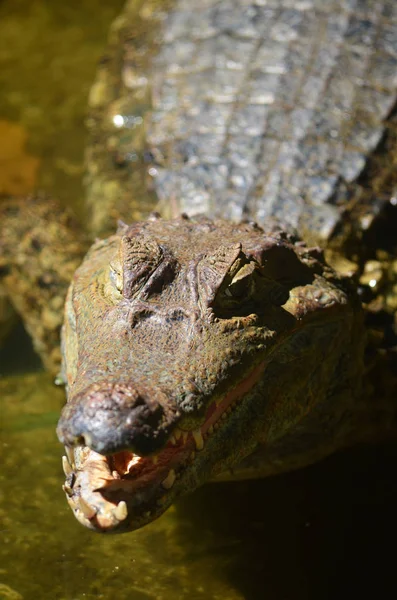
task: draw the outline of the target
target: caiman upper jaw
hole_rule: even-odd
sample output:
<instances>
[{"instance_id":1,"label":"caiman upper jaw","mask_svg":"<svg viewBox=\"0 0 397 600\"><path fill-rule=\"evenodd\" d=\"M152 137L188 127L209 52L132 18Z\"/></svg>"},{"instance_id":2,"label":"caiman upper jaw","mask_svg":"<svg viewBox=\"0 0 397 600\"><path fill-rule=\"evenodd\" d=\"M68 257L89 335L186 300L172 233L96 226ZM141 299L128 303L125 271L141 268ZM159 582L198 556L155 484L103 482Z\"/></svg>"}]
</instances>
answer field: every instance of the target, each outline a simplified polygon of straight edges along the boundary
<instances>
[{"instance_id":1,"label":"caiman upper jaw","mask_svg":"<svg viewBox=\"0 0 397 600\"><path fill-rule=\"evenodd\" d=\"M141 456L147 455L156 451L165 444L170 426L176 421L176 411L166 410L151 394L148 398L129 384L111 383L98 383L90 386L70 400L63 409L57 429L58 438L65 446L88 446L97 453L107 455L128 449Z\"/></svg>"},{"instance_id":2,"label":"caiman upper jaw","mask_svg":"<svg viewBox=\"0 0 397 600\"><path fill-rule=\"evenodd\" d=\"M70 506L81 523L100 532L138 529L164 512L176 498L240 462L261 443L277 449L278 440L291 438L293 447L303 420L319 418L336 396L349 395L361 373L362 340L356 299L349 291L349 285L324 264L316 249L312 250L276 229L266 232L249 224L180 220L135 223L123 237L120 251L120 234L94 246L74 276L66 304L63 335L64 371L67 377L68 400L59 423L58 436L66 447L64 488ZM175 259L165 278L155 279L171 255ZM284 467L283 445L276 453Z\"/></svg>"}]
</instances>

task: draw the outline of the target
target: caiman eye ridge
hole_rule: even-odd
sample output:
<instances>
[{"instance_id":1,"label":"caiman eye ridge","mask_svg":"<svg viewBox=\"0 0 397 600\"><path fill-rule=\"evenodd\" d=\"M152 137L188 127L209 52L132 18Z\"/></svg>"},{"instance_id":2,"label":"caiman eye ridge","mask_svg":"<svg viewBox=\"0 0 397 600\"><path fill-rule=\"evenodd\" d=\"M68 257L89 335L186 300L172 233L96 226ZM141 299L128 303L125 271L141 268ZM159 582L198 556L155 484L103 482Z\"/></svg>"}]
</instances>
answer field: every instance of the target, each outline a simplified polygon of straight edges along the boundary
<instances>
[{"instance_id":1,"label":"caiman eye ridge","mask_svg":"<svg viewBox=\"0 0 397 600\"><path fill-rule=\"evenodd\" d=\"M65 448L66 454L61 460L66 479L63 489L70 505L77 519L90 528L99 531L110 531L122 527L125 520L136 520L143 524L161 514L170 505L169 496L176 482L186 473L198 454L205 450L206 443L223 425L232 412L239 406L244 396L259 380L264 368L264 362L261 362L230 391L214 400L208 408L204 423L193 431L176 427L164 448L152 455L143 457L128 451L123 451L107 456L99 454L87 447Z\"/></svg>"},{"instance_id":2,"label":"caiman eye ridge","mask_svg":"<svg viewBox=\"0 0 397 600\"><path fill-rule=\"evenodd\" d=\"M318 251L295 245L271 230L270 235L243 224L186 221L178 218L170 221L147 221L129 226L123 238L130 240L123 245L123 293L113 294L109 272L121 234L84 261L77 271L67 301L63 342L68 395L57 429L60 442L75 449L63 460L66 474L65 493L76 518L87 528L106 533L136 530L157 518L179 497L209 480L234 474L244 460L260 446L266 447L270 444L279 458L266 462L265 474L296 467L294 444L286 459L277 441L279 435L300 435L300 422L315 407L320 406L318 421L336 394L343 400L347 391L353 390L362 365L359 359L350 370L352 352L362 353L361 320L353 291L318 256ZM110 294L109 299L97 296L102 274ZM301 462L312 461L311 453L305 451ZM148 263L141 266L139 258L142 250Z\"/></svg>"}]
</instances>

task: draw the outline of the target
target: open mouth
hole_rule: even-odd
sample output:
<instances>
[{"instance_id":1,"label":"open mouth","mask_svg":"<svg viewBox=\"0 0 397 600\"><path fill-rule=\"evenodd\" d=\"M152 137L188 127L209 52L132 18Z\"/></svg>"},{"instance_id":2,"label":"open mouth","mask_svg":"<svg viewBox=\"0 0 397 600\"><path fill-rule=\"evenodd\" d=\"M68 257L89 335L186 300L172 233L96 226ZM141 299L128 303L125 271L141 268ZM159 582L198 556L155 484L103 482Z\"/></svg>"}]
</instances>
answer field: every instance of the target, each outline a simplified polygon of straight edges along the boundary
<instances>
[{"instance_id":1,"label":"open mouth","mask_svg":"<svg viewBox=\"0 0 397 600\"><path fill-rule=\"evenodd\" d=\"M207 441L217 434L218 430L226 425L229 415L234 412L242 399L261 378L265 363L261 362L232 389L212 402L208 408L204 422L200 427L189 431L179 428L175 428L166 445L155 454L142 457L130 451L121 451L108 456L101 455L86 446L66 447L66 454L63 458L63 466L66 478L63 488L69 504L78 520L84 525L91 529L102 532L134 530L157 518L166 510L183 489L192 487L186 482L198 457L205 454Z\"/></svg>"}]
</instances>

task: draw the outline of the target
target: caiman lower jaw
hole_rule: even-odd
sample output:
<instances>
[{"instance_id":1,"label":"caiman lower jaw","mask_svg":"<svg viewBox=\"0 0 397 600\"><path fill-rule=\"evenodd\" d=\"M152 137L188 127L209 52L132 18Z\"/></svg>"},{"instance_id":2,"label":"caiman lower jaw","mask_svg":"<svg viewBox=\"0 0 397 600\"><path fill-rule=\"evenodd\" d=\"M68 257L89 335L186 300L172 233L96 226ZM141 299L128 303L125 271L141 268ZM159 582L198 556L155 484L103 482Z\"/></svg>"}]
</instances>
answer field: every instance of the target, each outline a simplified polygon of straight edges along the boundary
<instances>
[{"instance_id":1,"label":"caiman lower jaw","mask_svg":"<svg viewBox=\"0 0 397 600\"><path fill-rule=\"evenodd\" d=\"M66 480L63 487L69 504L78 520L88 528L101 532L113 532L137 529L161 515L171 502L169 498L171 489L180 473L184 470L195 457L191 438L184 443L182 438L174 444L170 442L161 452L151 457L141 457L130 452L124 451L108 456L101 455L87 447L66 448L66 454L63 458L63 464Z\"/></svg>"},{"instance_id":2,"label":"caiman lower jaw","mask_svg":"<svg viewBox=\"0 0 397 600\"><path fill-rule=\"evenodd\" d=\"M183 488L183 480L193 466L197 456L205 452L206 441L220 428L226 424L228 415L232 413L243 397L258 381L262 375L265 363L263 362L258 365L228 393L209 406L204 424L198 429L193 431L175 429L166 446L153 456L141 457L129 451L124 451L108 456L101 455L86 446L79 446L75 448L65 448L67 454L63 458L63 466L66 479L63 487L69 504L79 522L91 529L100 532L114 532L131 531L141 527L159 517L170 505L178 495L179 487Z\"/></svg>"}]
</instances>

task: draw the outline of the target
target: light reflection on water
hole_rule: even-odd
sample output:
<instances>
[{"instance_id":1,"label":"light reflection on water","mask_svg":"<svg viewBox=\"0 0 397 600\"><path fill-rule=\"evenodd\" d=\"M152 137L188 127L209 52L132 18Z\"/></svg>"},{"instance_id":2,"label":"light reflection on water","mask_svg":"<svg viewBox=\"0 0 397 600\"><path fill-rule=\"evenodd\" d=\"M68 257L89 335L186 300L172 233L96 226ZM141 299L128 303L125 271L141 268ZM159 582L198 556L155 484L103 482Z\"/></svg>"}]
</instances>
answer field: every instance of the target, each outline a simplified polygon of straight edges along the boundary
<instances>
[{"instance_id":1,"label":"light reflection on water","mask_svg":"<svg viewBox=\"0 0 397 600\"><path fill-rule=\"evenodd\" d=\"M0 481L0 598L83 600L88 599L242 599L299 600L343 597L352 589L356 595L374 585L378 598L387 587L387 572L393 556L386 548L387 537L396 533L395 509L397 493L394 481L396 450L387 447L349 451L304 471L257 482L208 485L180 502L158 521L140 531L120 536L101 536L83 529L72 516L62 492L61 448L55 437L55 426L64 397L62 390L54 386L49 376L39 370L21 333L14 337L15 348L13 356L8 350L0 353ZM64 201L81 197L81 162L84 140L83 122L85 99L110 19L121 5L121 0L108 5L94 0L32 3L28 0L3 0L0 6L0 26L8 35L0 35L1 119L17 120L29 131L29 148L41 159L40 185L59 192ZM56 71L48 67L52 56Z\"/></svg>"},{"instance_id":2,"label":"light reflection on water","mask_svg":"<svg viewBox=\"0 0 397 600\"><path fill-rule=\"evenodd\" d=\"M233 484L211 484L182 500L155 523L139 531L117 536L104 536L82 529L67 506L61 487L63 476L60 461L62 449L56 439L54 429L64 394L45 373L37 371L0 378L2 428L1 503L0 582L9 586L24 598L61 599L169 599L244 599L268 598L277 599L335 598L343 586L361 589L381 573L375 562L379 553L385 562L381 570L386 569L387 551L382 549L385 533L395 528L394 506L397 496L391 473L397 452L386 448L376 450L366 449L342 454L310 469L262 481ZM385 579L377 581L380 589L385 585Z\"/></svg>"}]
</instances>

